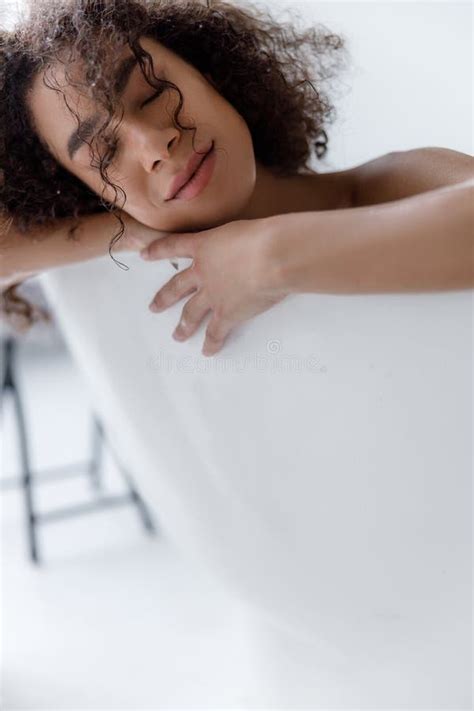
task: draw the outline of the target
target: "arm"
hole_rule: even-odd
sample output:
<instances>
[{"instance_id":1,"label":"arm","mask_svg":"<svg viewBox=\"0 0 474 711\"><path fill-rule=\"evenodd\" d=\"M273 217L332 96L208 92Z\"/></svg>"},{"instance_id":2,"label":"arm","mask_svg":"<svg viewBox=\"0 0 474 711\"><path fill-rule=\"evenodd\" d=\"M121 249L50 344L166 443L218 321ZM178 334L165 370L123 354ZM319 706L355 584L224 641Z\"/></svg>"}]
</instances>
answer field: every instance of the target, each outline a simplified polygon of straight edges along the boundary
<instances>
[{"instance_id":1,"label":"arm","mask_svg":"<svg viewBox=\"0 0 474 711\"><path fill-rule=\"evenodd\" d=\"M10 286L47 269L71 263L80 262L108 254L109 244L120 226L118 220L107 212L77 218L65 218L57 219L52 227L34 229L24 235L4 218L0 222L0 289L4 290ZM128 250L137 250L157 238L159 232L140 224L126 213L120 212L125 225L124 236L112 247L112 255ZM79 226L72 237L69 236L69 229L79 222Z\"/></svg>"},{"instance_id":2,"label":"arm","mask_svg":"<svg viewBox=\"0 0 474 711\"><path fill-rule=\"evenodd\" d=\"M361 293L445 290L474 288L474 179L472 179L380 205L319 212L292 213L269 218L272 224L271 237L269 241L272 286L286 292Z\"/></svg>"}]
</instances>

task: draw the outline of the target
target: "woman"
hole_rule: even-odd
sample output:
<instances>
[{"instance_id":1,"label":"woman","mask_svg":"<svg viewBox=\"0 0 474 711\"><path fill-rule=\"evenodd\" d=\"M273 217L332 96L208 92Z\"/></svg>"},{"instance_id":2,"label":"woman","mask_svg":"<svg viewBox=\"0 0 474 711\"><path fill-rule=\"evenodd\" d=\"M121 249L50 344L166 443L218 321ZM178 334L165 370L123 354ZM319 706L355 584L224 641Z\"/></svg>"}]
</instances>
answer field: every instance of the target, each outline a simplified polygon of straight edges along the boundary
<instances>
[{"instance_id":1,"label":"woman","mask_svg":"<svg viewBox=\"0 0 474 711\"><path fill-rule=\"evenodd\" d=\"M335 77L344 56L344 39L321 28L300 31L274 22L260 10L246 11L226 3L59 0L35 5L17 32L2 34L1 63L0 165L3 171L0 206L5 216L3 279L11 283L47 267L101 255L117 243L122 250L151 245L146 256L153 258L190 257L194 261L160 290L150 306L159 310L188 295L176 337L187 338L210 312L203 353L217 353L234 325L264 311L293 291L359 292L463 288L472 287L472 157L445 149L425 149L391 154L348 171L318 174L308 168L313 142L319 158L327 151L325 126L334 118L334 110L324 90L324 82ZM121 227L114 236L113 225L117 217ZM27 240L34 235L39 240L34 246Z\"/></svg>"}]
</instances>

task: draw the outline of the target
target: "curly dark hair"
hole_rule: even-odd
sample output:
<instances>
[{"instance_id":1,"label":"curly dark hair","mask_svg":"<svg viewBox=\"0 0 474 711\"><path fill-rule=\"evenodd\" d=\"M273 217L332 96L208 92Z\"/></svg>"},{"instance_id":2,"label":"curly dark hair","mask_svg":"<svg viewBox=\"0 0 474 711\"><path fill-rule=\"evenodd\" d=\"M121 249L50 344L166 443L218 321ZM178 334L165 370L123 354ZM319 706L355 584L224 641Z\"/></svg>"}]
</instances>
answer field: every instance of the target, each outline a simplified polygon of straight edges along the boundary
<instances>
[{"instance_id":1,"label":"curly dark hair","mask_svg":"<svg viewBox=\"0 0 474 711\"><path fill-rule=\"evenodd\" d=\"M140 37L151 38L177 54L204 74L210 74L216 88L247 122L252 138L256 160L279 175L293 175L308 167L313 148L318 160L327 152L327 125L335 119L336 111L324 89L325 82L334 78L347 58L346 40L321 25L298 29L295 23L277 22L268 12L248 3L246 10L219 0L88 0L29 0L28 12L11 31L0 31L0 212L22 233L39 226L46 227L60 217L77 217L107 210L116 216L120 226L109 247L124 234L124 223L119 214L126 198L124 191L110 181L107 172L114 150L116 127L109 130L119 107L119 97L112 78L117 52L127 46L132 51L147 82L157 90L164 84L179 92L180 100L173 118L181 130L197 130L180 124L177 118L184 101L179 86L155 76L152 58L140 44ZM105 111L105 120L88 143L92 166L99 171L104 185L112 188L115 198L113 204L106 201L58 163L37 135L25 97L36 75L57 63L64 65L67 83L83 92ZM18 295L13 298L15 286L3 294L3 312L19 308ZM84 69L79 83L67 70L78 61ZM94 151L91 143L99 137L106 148L102 153ZM62 93L45 71L43 82L50 88ZM63 93L64 100L80 127L79 118L68 104ZM32 312L23 309L23 315L32 318Z\"/></svg>"}]
</instances>

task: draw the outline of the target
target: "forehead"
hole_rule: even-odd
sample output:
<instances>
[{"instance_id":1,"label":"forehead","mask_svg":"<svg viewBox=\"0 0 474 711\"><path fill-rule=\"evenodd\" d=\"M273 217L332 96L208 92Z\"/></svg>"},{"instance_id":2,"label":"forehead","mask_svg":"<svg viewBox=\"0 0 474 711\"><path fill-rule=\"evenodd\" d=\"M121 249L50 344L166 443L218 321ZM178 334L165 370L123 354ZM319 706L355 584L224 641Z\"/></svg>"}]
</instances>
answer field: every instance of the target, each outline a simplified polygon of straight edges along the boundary
<instances>
[{"instance_id":1,"label":"forehead","mask_svg":"<svg viewBox=\"0 0 474 711\"><path fill-rule=\"evenodd\" d=\"M71 130L77 127L77 121L71 111L77 114L81 121L97 113L97 106L87 94L84 84L85 67L83 62L77 60L66 65L59 61L41 70L35 77L28 93L27 100L34 128L40 139L57 160L64 162L61 158ZM110 67L112 81L116 82L115 86L119 94L123 91L128 80L131 86L137 81L146 82L130 48L126 47L113 57ZM171 51L151 38L141 38L140 43L144 49L150 53L154 61L155 74L161 68L174 60L175 56ZM119 73L119 66L125 71Z\"/></svg>"}]
</instances>

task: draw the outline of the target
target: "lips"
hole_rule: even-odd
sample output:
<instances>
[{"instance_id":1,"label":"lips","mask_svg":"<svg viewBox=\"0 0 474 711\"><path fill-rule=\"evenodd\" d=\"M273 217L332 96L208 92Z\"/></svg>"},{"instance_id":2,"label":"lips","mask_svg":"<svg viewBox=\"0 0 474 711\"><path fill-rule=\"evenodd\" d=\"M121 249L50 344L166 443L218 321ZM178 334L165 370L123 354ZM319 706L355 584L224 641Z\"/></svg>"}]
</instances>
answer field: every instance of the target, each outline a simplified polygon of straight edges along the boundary
<instances>
[{"instance_id":1,"label":"lips","mask_svg":"<svg viewBox=\"0 0 474 711\"><path fill-rule=\"evenodd\" d=\"M168 194L165 200L168 201L174 198L177 193L191 178L213 147L213 143L212 141L205 154L194 152L187 164L184 170L179 173L172 181Z\"/></svg>"}]
</instances>

